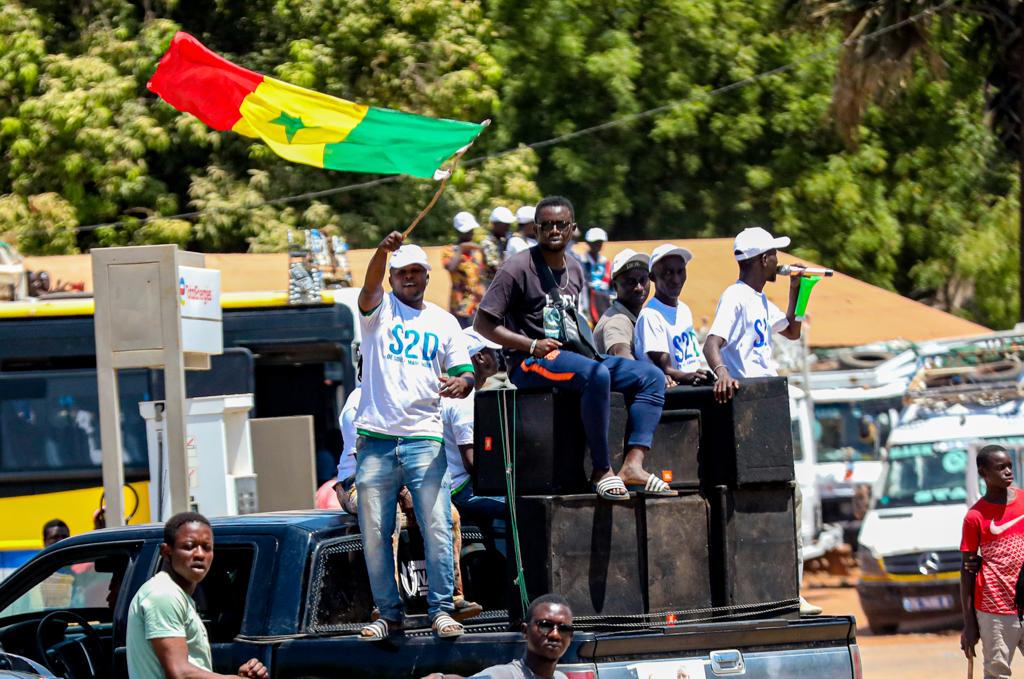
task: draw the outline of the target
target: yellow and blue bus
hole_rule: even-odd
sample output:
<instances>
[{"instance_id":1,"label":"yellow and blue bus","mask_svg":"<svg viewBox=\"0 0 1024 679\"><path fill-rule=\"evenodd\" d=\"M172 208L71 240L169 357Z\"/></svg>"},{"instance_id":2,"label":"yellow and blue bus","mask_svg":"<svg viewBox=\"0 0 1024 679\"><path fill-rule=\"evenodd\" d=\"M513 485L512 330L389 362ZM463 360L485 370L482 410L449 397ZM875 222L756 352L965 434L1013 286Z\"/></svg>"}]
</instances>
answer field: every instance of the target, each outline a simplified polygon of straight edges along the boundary
<instances>
[{"instance_id":1,"label":"yellow and blue bus","mask_svg":"<svg viewBox=\"0 0 1024 679\"><path fill-rule=\"evenodd\" d=\"M93 529L93 514L102 504L101 458L92 299L82 298L0 304L0 573L0 580L42 548L42 527L49 519L60 518L77 534ZM255 417L313 415L320 475L335 471L324 460L340 454L339 412L348 392L354 387L353 344L356 332L348 291L325 292L320 305L288 306L285 293L229 293L222 296L225 355L214 358L211 371L187 372L188 396L253 392ZM162 370L121 370L119 380L126 479L125 506L133 523L149 522L148 470L145 426L137 402L163 398Z\"/></svg>"}]
</instances>

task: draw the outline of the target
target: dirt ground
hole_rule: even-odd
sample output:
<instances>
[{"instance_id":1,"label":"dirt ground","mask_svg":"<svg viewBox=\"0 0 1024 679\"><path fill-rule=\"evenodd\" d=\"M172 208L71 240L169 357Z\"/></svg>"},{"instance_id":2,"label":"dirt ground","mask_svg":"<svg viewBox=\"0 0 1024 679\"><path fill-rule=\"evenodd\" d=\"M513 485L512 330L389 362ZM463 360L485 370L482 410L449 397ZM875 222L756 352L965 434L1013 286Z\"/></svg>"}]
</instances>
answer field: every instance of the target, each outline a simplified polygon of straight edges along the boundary
<instances>
[{"instance_id":1,"label":"dirt ground","mask_svg":"<svg viewBox=\"0 0 1024 679\"><path fill-rule=\"evenodd\" d=\"M968 675L966 661L959 647L959 631L944 624L903 628L897 634L874 636L867 627L856 592L856 572L849 576L833 576L817 573L807 573L805 577L803 594L810 601L824 608L826 614L854 614L858 621L857 637L861 652L865 679L962 679ZM1019 655L1013 662L1014 675L1024 677L1024 662ZM974 675L978 679L983 676L980 658L975 661Z\"/></svg>"}]
</instances>

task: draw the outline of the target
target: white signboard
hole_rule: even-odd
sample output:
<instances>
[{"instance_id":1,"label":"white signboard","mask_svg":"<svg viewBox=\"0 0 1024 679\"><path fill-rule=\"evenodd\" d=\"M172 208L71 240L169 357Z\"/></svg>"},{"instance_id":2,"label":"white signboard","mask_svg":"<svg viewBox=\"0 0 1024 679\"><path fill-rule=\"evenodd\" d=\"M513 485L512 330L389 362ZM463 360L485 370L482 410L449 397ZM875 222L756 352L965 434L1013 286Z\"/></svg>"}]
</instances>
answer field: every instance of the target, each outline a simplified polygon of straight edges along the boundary
<instances>
[{"instance_id":1,"label":"white signboard","mask_svg":"<svg viewBox=\"0 0 1024 679\"><path fill-rule=\"evenodd\" d=\"M220 296L220 270L183 266L179 266L178 296L181 309L182 351L189 352L211 354L223 354L222 314Z\"/></svg>"}]
</instances>

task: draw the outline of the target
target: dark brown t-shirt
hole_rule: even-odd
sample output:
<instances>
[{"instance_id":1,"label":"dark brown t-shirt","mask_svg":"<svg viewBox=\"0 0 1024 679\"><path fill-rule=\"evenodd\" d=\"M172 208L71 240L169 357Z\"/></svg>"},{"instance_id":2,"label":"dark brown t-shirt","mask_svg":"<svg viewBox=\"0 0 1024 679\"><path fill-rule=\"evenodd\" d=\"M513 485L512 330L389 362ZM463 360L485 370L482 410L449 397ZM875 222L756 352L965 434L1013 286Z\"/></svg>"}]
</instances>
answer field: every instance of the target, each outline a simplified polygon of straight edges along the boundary
<instances>
[{"instance_id":1,"label":"dark brown t-shirt","mask_svg":"<svg viewBox=\"0 0 1024 679\"><path fill-rule=\"evenodd\" d=\"M545 292L534 260L533 251L541 246L535 246L509 257L499 269L478 308L511 330L533 339L545 338L543 317L545 306L553 304L553 300ZM567 252L565 257L566 269L551 269L555 281L559 288L559 295L566 302L576 307L580 292L586 287L582 268L577 260Z\"/></svg>"}]
</instances>

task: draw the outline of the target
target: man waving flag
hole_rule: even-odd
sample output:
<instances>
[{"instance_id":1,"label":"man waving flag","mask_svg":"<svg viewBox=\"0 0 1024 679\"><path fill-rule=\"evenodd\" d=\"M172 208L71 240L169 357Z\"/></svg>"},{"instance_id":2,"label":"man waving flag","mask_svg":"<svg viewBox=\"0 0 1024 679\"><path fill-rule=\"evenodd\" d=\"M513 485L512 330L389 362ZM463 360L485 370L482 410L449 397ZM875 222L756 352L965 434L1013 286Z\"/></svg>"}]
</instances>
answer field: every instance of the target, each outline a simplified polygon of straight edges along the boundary
<instances>
[{"instance_id":1,"label":"man waving flag","mask_svg":"<svg viewBox=\"0 0 1024 679\"><path fill-rule=\"evenodd\" d=\"M363 105L295 86L243 68L226 60L208 49L191 35L178 31L146 87L177 109L194 115L211 127L261 139L279 155L288 160L333 170L407 175L431 178L443 163L477 137L486 125L423 116Z\"/></svg>"}]
</instances>

